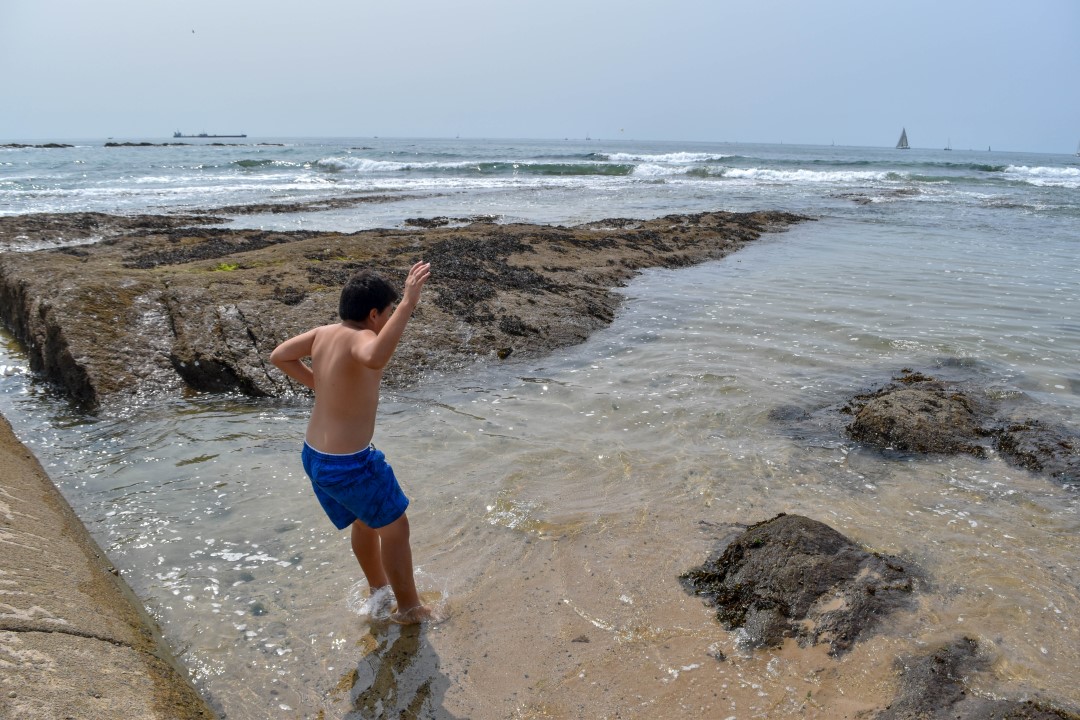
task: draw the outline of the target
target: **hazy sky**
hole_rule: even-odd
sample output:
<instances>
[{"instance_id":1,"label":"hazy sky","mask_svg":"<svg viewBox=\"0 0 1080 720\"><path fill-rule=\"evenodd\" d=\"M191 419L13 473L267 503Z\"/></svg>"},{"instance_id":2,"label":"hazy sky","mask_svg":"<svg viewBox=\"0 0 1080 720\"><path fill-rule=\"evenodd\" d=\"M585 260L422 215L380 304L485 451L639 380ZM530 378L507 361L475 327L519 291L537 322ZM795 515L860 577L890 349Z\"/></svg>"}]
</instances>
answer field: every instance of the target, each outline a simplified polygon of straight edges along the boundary
<instances>
[{"instance_id":1,"label":"hazy sky","mask_svg":"<svg viewBox=\"0 0 1080 720\"><path fill-rule=\"evenodd\" d=\"M575 137L868 145L891 146L905 126L913 146L1016 150L1075 153L1080 135L1080 0L910 0L889 3L872 0L379 0L0 0L0 139L166 138L175 130L272 136L363 136L545 138Z\"/></svg>"}]
</instances>

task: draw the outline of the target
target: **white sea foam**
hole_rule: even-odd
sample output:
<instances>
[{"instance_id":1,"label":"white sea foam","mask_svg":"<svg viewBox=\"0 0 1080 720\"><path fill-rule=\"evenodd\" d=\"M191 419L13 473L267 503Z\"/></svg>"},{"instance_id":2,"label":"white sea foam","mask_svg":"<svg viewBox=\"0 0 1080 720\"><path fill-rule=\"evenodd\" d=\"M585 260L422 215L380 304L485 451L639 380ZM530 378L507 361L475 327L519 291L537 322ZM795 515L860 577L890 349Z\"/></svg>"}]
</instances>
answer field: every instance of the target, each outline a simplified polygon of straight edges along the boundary
<instances>
[{"instance_id":1,"label":"white sea foam","mask_svg":"<svg viewBox=\"0 0 1080 720\"><path fill-rule=\"evenodd\" d=\"M878 181L888 179L889 172L860 171L815 171L802 169L788 170L779 170L763 168L724 168L719 173L723 178L750 180L763 182L786 183L840 183Z\"/></svg>"},{"instance_id":2,"label":"white sea foam","mask_svg":"<svg viewBox=\"0 0 1080 720\"><path fill-rule=\"evenodd\" d=\"M393 172L408 169L410 164L391 161L381 161L355 157L328 157L317 161L316 166L322 169L339 172L344 171L349 171L360 173Z\"/></svg>"},{"instance_id":3,"label":"white sea foam","mask_svg":"<svg viewBox=\"0 0 1080 720\"><path fill-rule=\"evenodd\" d=\"M643 163L634 168L632 175L636 177L648 178L665 177L675 175L683 174L687 171L685 167L678 167L666 166L653 163Z\"/></svg>"},{"instance_id":4,"label":"white sea foam","mask_svg":"<svg viewBox=\"0 0 1080 720\"><path fill-rule=\"evenodd\" d=\"M135 184L159 184L176 183L180 178L168 176L140 176L132 179Z\"/></svg>"},{"instance_id":5,"label":"white sea foam","mask_svg":"<svg viewBox=\"0 0 1080 720\"><path fill-rule=\"evenodd\" d=\"M719 154L682 152L654 154L616 153L604 154L609 161L617 163L642 162L651 163L690 164L717 161L732 156Z\"/></svg>"},{"instance_id":6,"label":"white sea foam","mask_svg":"<svg viewBox=\"0 0 1080 720\"><path fill-rule=\"evenodd\" d=\"M1032 185L1053 187L1080 188L1080 168L1073 167L1009 166L1005 170L1005 175L1010 179L1025 182Z\"/></svg>"},{"instance_id":7,"label":"white sea foam","mask_svg":"<svg viewBox=\"0 0 1080 720\"><path fill-rule=\"evenodd\" d=\"M329 157L318 160L315 164L320 168L337 172L347 171L360 174L396 172L411 170L454 169L473 167L478 163L472 162L456 162L452 163L438 162L406 162L375 160L368 158L344 156L345 157Z\"/></svg>"}]
</instances>

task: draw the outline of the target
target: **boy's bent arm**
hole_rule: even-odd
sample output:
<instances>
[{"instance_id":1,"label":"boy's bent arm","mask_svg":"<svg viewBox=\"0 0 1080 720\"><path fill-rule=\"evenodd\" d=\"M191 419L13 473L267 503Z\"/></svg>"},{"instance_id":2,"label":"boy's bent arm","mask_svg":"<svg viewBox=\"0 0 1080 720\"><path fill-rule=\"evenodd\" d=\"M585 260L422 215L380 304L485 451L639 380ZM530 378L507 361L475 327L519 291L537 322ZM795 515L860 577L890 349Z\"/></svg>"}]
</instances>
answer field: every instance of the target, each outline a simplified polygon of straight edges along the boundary
<instances>
[{"instance_id":1,"label":"boy's bent arm","mask_svg":"<svg viewBox=\"0 0 1080 720\"><path fill-rule=\"evenodd\" d=\"M412 267L406 280L404 293L401 301L395 309L386 323L373 340L359 344L354 349L354 356L361 364L374 369L381 369L387 364L395 351L406 326L419 300L421 289L430 276L430 263L419 262Z\"/></svg>"},{"instance_id":2,"label":"boy's bent arm","mask_svg":"<svg viewBox=\"0 0 1080 720\"><path fill-rule=\"evenodd\" d=\"M301 361L303 357L310 357L316 330L314 329L283 342L276 347L270 356L270 361L291 378L314 390L314 375L311 369Z\"/></svg>"}]
</instances>

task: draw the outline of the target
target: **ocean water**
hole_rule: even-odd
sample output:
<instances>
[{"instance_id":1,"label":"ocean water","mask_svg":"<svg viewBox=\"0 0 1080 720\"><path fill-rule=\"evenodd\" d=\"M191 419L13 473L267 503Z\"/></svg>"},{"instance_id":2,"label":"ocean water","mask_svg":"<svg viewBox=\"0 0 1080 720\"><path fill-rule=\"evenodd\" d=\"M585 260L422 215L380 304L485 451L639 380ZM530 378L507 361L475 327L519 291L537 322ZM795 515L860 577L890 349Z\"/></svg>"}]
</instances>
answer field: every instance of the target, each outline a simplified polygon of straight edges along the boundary
<instances>
[{"instance_id":1,"label":"ocean water","mask_svg":"<svg viewBox=\"0 0 1080 720\"><path fill-rule=\"evenodd\" d=\"M997 458L896 456L876 452L841 437L795 438L769 419L771 408L822 408L908 368L958 364L1049 421L1080 428L1080 158L996 152L613 141L355 140L248 139L235 146L105 148L100 140L65 149L0 149L0 214L81 210L161 213L244 204L380 195L390 200L329 211L236 216L232 226L347 230L400 225L410 217L497 215L500 220L571 224L607 217L647 217L707 210L785 209L817 218L761 240L726 259L685 269L645 271L627 286L617 319L584 343L538 360L479 366L464 374L432 376L415 391L385 393L375 442L386 452L412 501L409 514L421 590L452 617L420 632L388 626L362 613L363 583L345 537L332 529L312 498L298 458L308 402L213 396L167 398L99 416L79 415L29 372L19 344L5 336L0 351L0 407L154 616L200 688L227 718L358 718L410 712L433 717L833 717L887 704L897 684L892 660L963 634L978 640L991 668L969 679L976 693L1046 697L1080 707L1080 567L1075 550L1080 523L1078 488L1015 469ZM766 519L779 512L797 512L823 521L874 550L901 555L928 574L914 610L896 615L842 659L795 647L751 652L679 586L676 576L700 562L740 524ZM5 252L32 249L18 238Z\"/></svg>"}]
</instances>

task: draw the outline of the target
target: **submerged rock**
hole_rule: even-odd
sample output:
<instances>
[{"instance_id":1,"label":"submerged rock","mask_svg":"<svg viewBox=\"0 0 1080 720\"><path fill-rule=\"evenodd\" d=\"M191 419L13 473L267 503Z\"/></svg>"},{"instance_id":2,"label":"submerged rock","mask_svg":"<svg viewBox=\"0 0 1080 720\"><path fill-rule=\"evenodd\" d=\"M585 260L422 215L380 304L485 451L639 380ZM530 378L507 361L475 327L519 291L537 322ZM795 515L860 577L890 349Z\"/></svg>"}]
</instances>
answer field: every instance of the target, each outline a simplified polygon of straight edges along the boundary
<instances>
[{"instance_id":1,"label":"submerged rock","mask_svg":"<svg viewBox=\"0 0 1080 720\"><path fill-rule=\"evenodd\" d=\"M854 419L847 429L853 439L887 448L908 452L939 453L967 453L980 457L986 457L986 449L977 443L981 436L979 409L974 400L957 387L919 374L903 374L886 386L868 395L857 396L852 402Z\"/></svg>"},{"instance_id":2,"label":"submerged rock","mask_svg":"<svg viewBox=\"0 0 1080 720\"><path fill-rule=\"evenodd\" d=\"M874 720L987 720L993 718L1001 720L1080 720L1080 715L1057 707L1045 701L996 699L978 697L968 691L964 679L971 674L989 670L989 662L978 654L978 643L971 638L963 637L923 655L898 659L896 665L900 678L900 687L897 697L887 708L876 715Z\"/></svg>"},{"instance_id":3,"label":"submerged rock","mask_svg":"<svg viewBox=\"0 0 1080 720\"><path fill-rule=\"evenodd\" d=\"M716 608L717 618L728 630L741 630L750 646L779 646L785 637L794 637L803 645L828 643L831 654L841 654L890 612L911 602L916 576L897 559L865 551L837 531L823 523L802 516L783 514L749 528L726 547L721 555L680 577L688 590L709 600Z\"/></svg>"},{"instance_id":4,"label":"submerged rock","mask_svg":"<svg viewBox=\"0 0 1080 720\"><path fill-rule=\"evenodd\" d=\"M1051 425L1038 420L1029 419L1024 422L1007 424L994 430L997 450L1012 462L1033 472L1044 473L1065 482L1080 482L1080 435L1064 427Z\"/></svg>"},{"instance_id":5,"label":"submerged rock","mask_svg":"<svg viewBox=\"0 0 1080 720\"><path fill-rule=\"evenodd\" d=\"M1066 483L1080 483L1080 433L1066 426L1037 419L1042 407L1017 389L1002 387L998 376L969 362L946 361L930 375L906 368L875 390L854 396L848 401L813 410L787 404L773 409L767 415L772 422L787 429L795 438L812 442L835 441L842 434L885 451L952 454L965 453L984 459L996 451L1006 462Z\"/></svg>"}]
</instances>

